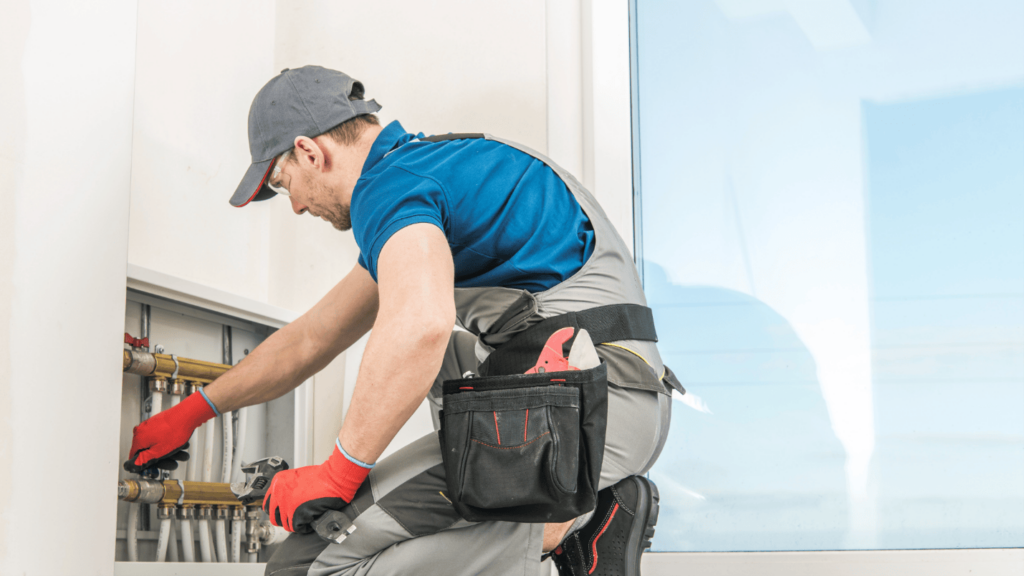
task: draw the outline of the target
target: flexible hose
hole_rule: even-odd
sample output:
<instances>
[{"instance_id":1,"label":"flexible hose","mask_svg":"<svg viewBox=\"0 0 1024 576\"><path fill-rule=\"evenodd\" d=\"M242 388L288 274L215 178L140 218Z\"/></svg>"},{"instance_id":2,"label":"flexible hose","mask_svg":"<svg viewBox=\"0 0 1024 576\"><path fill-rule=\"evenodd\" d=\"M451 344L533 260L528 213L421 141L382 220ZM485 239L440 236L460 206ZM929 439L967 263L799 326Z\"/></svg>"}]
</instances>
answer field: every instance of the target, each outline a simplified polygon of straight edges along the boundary
<instances>
[{"instance_id":1,"label":"flexible hose","mask_svg":"<svg viewBox=\"0 0 1024 576\"><path fill-rule=\"evenodd\" d=\"M194 538L191 520L187 519L184 519L179 521L181 529L180 532L181 536L183 559L184 562L195 562L195 557Z\"/></svg>"},{"instance_id":2,"label":"flexible hose","mask_svg":"<svg viewBox=\"0 0 1024 576\"><path fill-rule=\"evenodd\" d=\"M138 562L138 525L140 509L138 503L133 502L129 503L126 534L127 540L127 552L129 561L134 562Z\"/></svg>"},{"instance_id":3,"label":"flexible hose","mask_svg":"<svg viewBox=\"0 0 1024 576\"><path fill-rule=\"evenodd\" d=\"M241 562L241 542L242 534L244 531L244 520L234 520L232 523L232 562L237 563Z\"/></svg>"},{"instance_id":4,"label":"flexible hose","mask_svg":"<svg viewBox=\"0 0 1024 576\"><path fill-rule=\"evenodd\" d=\"M163 393L159 391L153 391L151 394L151 405L150 418L157 415L162 411L163 399Z\"/></svg>"},{"instance_id":5,"label":"flexible hose","mask_svg":"<svg viewBox=\"0 0 1024 576\"><path fill-rule=\"evenodd\" d=\"M247 559L246 561L250 563L254 563L258 562L258 553L252 552L248 553L247 554Z\"/></svg>"},{"instance_id":6,"label":"flexible hose","mask_svg":"<svg viewBox=\"0 0 1024 576\"><path fill-rule=\"evenodd\" d=\"M202 482L212 482L213 456L215 445L215 438L214 419L203 425L204 443L203 465Z\"/></svg>"},{"instance_id":7,"label":"flexible hose","mask_svg":"<svg viewBox=\"0 0 1024 576\"><path fill-rule=\"evenodd\" d=\"M171 522L170 518L161 519L157 545L156 558L156 562L164 562L166 557L167 553L171 530Z\"/></svg>"},{"instance_id":8,"label":"flexible hose","mask_svg":"<svg viewBox=\"0 0 1024 576\"><path fill-rule=\"evenodd\" d=\"M234 441L233 440L233 412L227 412L222 415L223 435L223 446L222 461L221 482L226 483L231 483Z\"/></svg>"},{"instance_id":9,"label":"flexible hose","mask_svg":"<svg viewBox=\"0 0 1024 576\"><path fill-rule=\"evenodd\" d=\"M211 544L211 538L209 522L206 518L198 520L200 552L200 557L202 562L213 562Z\"/></svg>"},{"instance_id":10,"label":"flexible hose","mask_svg":"<svg viewBox=\"0 0 1024 576\"><path fill-rule=\"evenodd\" d=\"M215 420L210 420L203 425L204 445L202 473L202 482L212 482L213 464L213 456L215 445ZM211 532L209 520L202 520L200 524L200 533L201 547L205 542L205 547L209 555L209 560L204 559L204 561L216 562L218 560L214 555L214 544L212 530ZM205 539L203 536L205 530Z\"/></svg>"},{"instance_id":11,"label":"flexible hose","mask_svg":"<svg viewBox=\"0 0 1024 576\"><path fill-rule=\"evenodd\" d=\"M218 519L215 521L216 543L216 550L219 563L220 562L227 562L228 560L227 540L226 531L226 519Z\"/></svg>"},{"instance_id":12,"label":"flexible hose","mask_svg":"<svg viewBox=\"0 0 1024 576\"><path fill-rule=\"evenodd\" d=\"M233 461L233 473L235 481L244 481L245 477L241 470L242 465L247 433L247 420L248 408L243 408L238 410L238 417L236 442Z\"/></svg>"},{"instance_id":13,"label":"flexible hose","mask_svg":"<svg viewBox=\"0 0 1024 576\"><path fill-rule=\"evenodd\" d=\"M177 536L177 532L174 527L177 523L175 519L171 517L170 522L169 538L167 556L167 561L176 563L180 561L179 554Z\"/></svg>"}]
</instances>

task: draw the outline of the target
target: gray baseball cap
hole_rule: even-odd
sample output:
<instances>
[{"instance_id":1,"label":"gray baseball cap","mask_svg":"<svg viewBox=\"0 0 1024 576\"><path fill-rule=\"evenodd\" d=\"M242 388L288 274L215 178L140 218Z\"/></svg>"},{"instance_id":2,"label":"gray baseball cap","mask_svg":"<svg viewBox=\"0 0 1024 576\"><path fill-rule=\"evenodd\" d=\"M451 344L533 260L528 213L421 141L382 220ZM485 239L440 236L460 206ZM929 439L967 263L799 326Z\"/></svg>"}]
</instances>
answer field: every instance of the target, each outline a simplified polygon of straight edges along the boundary
<instances>
[{"instance_id":1,"label":"gray baseball cap","mask_svg":"<svg viewBox=\"0 0 1024 576\"><path fill-rule=\"evenodd\" d=\"M258 92L250 108L248 122L249 144L252 162L230 200L231 206L242 207L250 202L268 199L276 195L265 183L276 158L292 147L297 136L316 137L354 117L379 111L382 107L373 100L363 100L364 89L362 84L341 72L317 66L306 66L298 69L284 69Z\"/></svg>"}]
</instances>

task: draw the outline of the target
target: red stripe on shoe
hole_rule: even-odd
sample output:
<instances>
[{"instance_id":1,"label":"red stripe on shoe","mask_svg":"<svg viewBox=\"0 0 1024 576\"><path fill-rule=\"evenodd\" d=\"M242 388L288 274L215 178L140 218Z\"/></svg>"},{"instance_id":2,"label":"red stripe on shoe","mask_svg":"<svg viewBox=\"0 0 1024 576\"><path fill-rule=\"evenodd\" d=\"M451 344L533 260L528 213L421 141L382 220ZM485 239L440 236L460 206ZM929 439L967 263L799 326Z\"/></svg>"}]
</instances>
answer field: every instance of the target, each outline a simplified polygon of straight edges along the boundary
<instances>
[{"instance_id":1,"label":"red stripe on shoe","mask_svg":"<svg viewBox=\"0 0 1024 576\"><path fill-rule=\"evenodd\" d=\"M607 529L615 515L619 507L618 503L616 503L608 519L605 523L601 530L595 538L592 544L592 549L594 562L587 574L592 574L596 568L597 564L598 556L596 549L596 546L599 539Z\"/></svg>"}]
</instances>

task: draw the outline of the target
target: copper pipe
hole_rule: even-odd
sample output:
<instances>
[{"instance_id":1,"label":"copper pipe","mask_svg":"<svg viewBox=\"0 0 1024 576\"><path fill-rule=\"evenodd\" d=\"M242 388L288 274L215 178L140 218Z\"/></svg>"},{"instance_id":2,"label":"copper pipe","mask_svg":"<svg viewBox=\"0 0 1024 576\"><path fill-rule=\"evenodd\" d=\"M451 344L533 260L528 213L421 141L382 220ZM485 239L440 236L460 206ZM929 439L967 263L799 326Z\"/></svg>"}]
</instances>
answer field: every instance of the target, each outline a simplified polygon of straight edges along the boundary
<instances>
[{"instance_id":1,"label":"copper pipe","mask_svg":"<svg viewBox=\"0 0 1024 576\"><path fill-rule=\"evenodd\" d=\"M176 366L173 358L169 355L126 349L123 353L123 372L145 376L169 378L174 375ZM204 384L208 384L228 370L231 366L187 358L177 357L177 378Z\"/></svg>"},{"instance_id":2,"label":"copper pipe","mask_svg":"<svg viewBox=\"0 0 1024 576\"><path fill-rule=\"evenodd\" d=\"M184 481L180 483L175 480L124 479L118 482L118 499L131 502L156 503L163 505L208 506L218 505L223 506L240 506L241 504L230 489L230 485L226 483L209 483Z\"/></svg>"}]
</instances>

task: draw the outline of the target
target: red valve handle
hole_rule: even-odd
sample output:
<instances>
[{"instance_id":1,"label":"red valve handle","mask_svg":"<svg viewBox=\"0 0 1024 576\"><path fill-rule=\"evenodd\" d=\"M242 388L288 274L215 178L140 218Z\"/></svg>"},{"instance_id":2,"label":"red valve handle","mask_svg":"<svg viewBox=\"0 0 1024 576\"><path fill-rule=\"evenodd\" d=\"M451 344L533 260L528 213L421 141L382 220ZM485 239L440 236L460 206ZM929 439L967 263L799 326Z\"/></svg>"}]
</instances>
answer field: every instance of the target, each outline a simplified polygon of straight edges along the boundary
<instances>
[{"instance_id":1,"label":"red valve handle","mask_svg":"<svg viewBox=\"0 0 1024 576\"><path fill-rule=\"evenodd\" d=\"M132 337L129 333L125 332L124 335L124 343L136 348L149 348L149 338L136 338Z\"/></svg>"}]
</instances>

